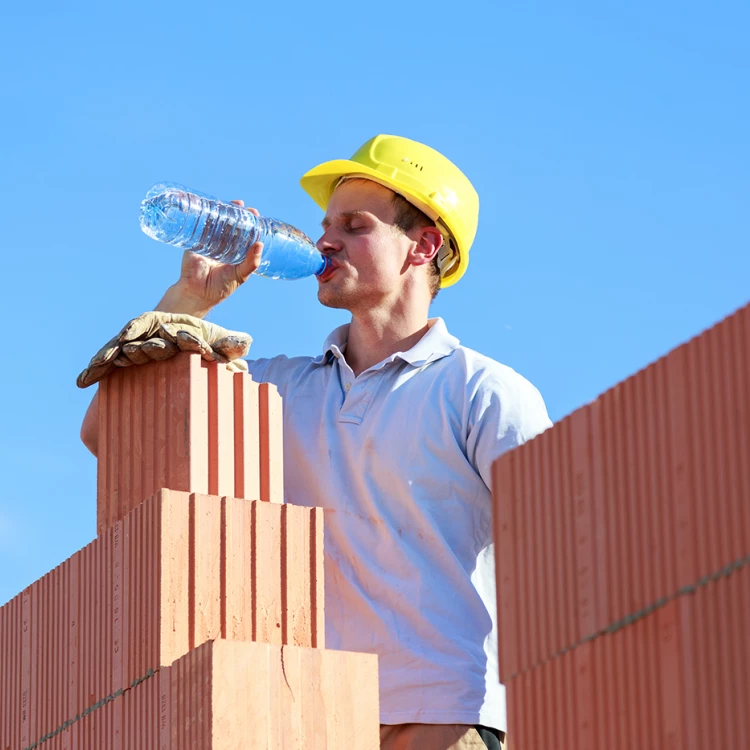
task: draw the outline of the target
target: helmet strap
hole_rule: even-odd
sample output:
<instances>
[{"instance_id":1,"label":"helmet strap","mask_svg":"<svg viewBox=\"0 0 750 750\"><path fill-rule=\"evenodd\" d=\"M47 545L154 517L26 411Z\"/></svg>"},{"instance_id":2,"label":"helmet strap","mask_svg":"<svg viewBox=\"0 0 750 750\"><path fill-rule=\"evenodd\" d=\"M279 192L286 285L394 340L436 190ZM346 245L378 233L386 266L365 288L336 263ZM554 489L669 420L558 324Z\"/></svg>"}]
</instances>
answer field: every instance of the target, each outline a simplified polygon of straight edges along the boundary
<instances>
[{"instance_id":1,"label":"helmet strap","mask_svg":"<svg viewBox=\"0 0 750 750\"><path fill-rule=\"evenodd\" d=\"M441 277L443 277L455 266L458 261L458 254L456 251L450 234L441 222L436 221L436 226L441 233L443 238L443 242L437 254L437 263L439 271Z\"/></svg>"}]
</instances>

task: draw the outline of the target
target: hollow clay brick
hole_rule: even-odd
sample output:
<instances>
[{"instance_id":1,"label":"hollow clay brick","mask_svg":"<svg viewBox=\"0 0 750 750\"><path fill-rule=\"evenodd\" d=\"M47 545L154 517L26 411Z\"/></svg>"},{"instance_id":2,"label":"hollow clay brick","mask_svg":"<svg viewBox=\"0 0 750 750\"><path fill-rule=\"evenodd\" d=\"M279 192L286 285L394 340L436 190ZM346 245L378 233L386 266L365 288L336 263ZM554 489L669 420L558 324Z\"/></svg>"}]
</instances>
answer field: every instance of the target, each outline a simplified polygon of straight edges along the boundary
<instances>
[{"instance_id":1,"label":"hollow clay brick","mask_svg":"<svg viewBox=\"0 0 750 750\"><path fill-rule=\"evenodd\" d=\"M220 582L221 564L221 536L222 504L214 497L195 494L190 497L190 571L193 579L189 582L189 598L190 648L219 636L221 631L221 586L216 584Z\"/></svg>"},{"instance_id":2,"label":"hollow clay brick","mask_svg":"<svg viewBox=\"0 0 750 750\"><path fill-rule=\"evenodd\" d=\"M253 608L256 597L252 574L255 551L253 520L255 503L235 498L224 498L222 502L221 545L226 550L220 573L222 580L221 587L226 593L221 601L223 608L221 619L221 638L237 640L252 640L254 636L253 629Z\"/></svg>"},{"instance_id":3,"label":"hollow clay brick","mask_svg":"<svg viewBox=\"0 0 750 750\"><path fill-rule=\"evenodd\" d=\"M61 727L40 746L68 750L230 750L237 748L271 750L376 750L379 746L379 714L376 656L344 652L220 640L206 643L138 683L131 686L66 727Z\"/></svg>"},{"instance_id":4,"label":"hollow clay brick","mask_svg":"<svg viewBox=\"0 0 750 750\"><path fill-rule=\"evenodd\" d=\"M234 406L235 393L233 374L224 367L216 365L208 366L208 408L209 422L208 426L209 474L208 493L215 495L226 495L233 496L235 492L235 429Z\"/></svg>"},{"instance_id":5,"label":"hollow clay brick","mask_svg":"<svg viewBox=\"0 0 750 750\"><path fill-rule=\"evenodd\" d=\"M376 750L379 746L379 722L377 676L377 659L374 655L220 640L207 643L177 661L171 669L169 704L171 708L171 748L195 748L199 750L226 750L242 746L259 750L285 748L304 750Z\"/></svg>"},{"instance_id":6,"label":"hollow clay brick","mask_svg":"<svg viewBox=\"0 0 750 750\"><path fill-rule=\"evenodd\" d=\"M260 498L260 437L259 414L259 387L244 373L235 373L233 377L234 396L235 474L235 487L233 492L227 494L234 497L251 499Z\"/></svg>"},{"instance_id":7,"label":"hollow clay brick","mask_svg":"<svg viewBox=\"0 0 750 750\"><path fill-rule=\"evenodd\" d=\"M517 645L519 637L517 631L520 612L515 586L518 580L515 545L518 537L516 515L519 511L518 498L514 486L514 476L516 469L516 452L511 451L504 462L496 462L493 466L493 492L497 572L496 580L498 619L503 625L503 636L500 640L498 653L500 668L500 675L512 675L518 671Z\"/></svg>"},{"instance_id":8,"label":"hollow clay brick","mask_svg":"<svg viewBox=\"0 0 750 750\"><path fill-rule=\"evenodd\" d=\"M750 702L748 679L750 668L747 634L750 628L750 570L746 567L673 601L626 627L579 646L565 654L513 677L506 686L510 743L514 749L527 750L553 746L562 750L624 749L635 746L657 750L664 748L744 747Z\"/></svg>"},{"instance_id":9,"label":"hollow clay brick","mask_svg":"<svg viewBox=\"0 0 750 750\"><path fill-rule=\"evenodd\" d=\"M252 525L255 543L253 549L253 554L251 574L255 592L256 602L253 612L253 639L267 643L282 644L282 601L281 597L282 557L281 541L282 529L282 518L276 507L269 504L256 503L253 507Z\"/></svg>"},{"instance_id":10,"label":"hollow clay brick","mask_svg":"<svg viewBox=\"0 0 750 750\"><path fill-rule=\"evenodd\" d=\"M169 360L117 371L99 384L99 429L100 441L97 487L97 529L100 534L161 488L283 503L283 440L281 398L273 385L256 385L246 373L231 373L221 364L203 362L199 355L181 354Z\"/></svg>"},{"instance_id":11,"label":"hollow clay brick","mask_svg":"<svg viewBox=\"0 0 750 750\"><path fill-rule=\"evenodd\" d=\"M649 607L750 554L750 463L747 459L750 434L750 312L750 305L616 386L530 442L500 457L493 466L501 680L553 658L556 654L644 608ZM723 660L706 664L707 675L730 673ZM618 657L626 663L629 645L624 640Z\"/></svg>"},{"instance_id":12,"label":"hollow clay brick","mask_svg":"<svg viewBox=\"0 0 750 750\"><path fill-rule=\"evenodd\" d=\"M20 747L50 733L77 714L163 665L168 665L195 646L220 636L269 641L277 645L324 646L322 510L317 509L162 490L115 523L95 540L0 609L0 749ZM112 723L122 721L120 703L109 709ZM101 728L101 718L91 724L94 734Z\"/></svg>"},{"instance_id":13,"label":"hollow clay brick","mask_svg":"<svg viewBox=\"0 0 750 750\"><path fill-rule=\"evenodd\" d=\"M750 553L750 310L748 306L599 397L527 444L501 457L493 467L498 598L500 675L507 687L510 742L514 750L544 747L587 748L744 746L750 724L750 568L745 561Z\"/></svg>"},{"instance_id":14,"label":"hollow clay brick","mask_svg":"<svg viewBox=\"0 0 750 750\"><path fill-rule=\"evenodd\" d=\"M277 389L273 384L263 383L259 385L260 454L260 500L280 503L284 502L283 485L283 436L282 401Z\"/></svg>"},{"instance_id":15,"label":"hollow clay brick","mask_svg":"<svg viewBox=\"0 0 750 750\"><path fill-rule=\"evenodd\" d=\"M99 534L161 488L183 491L208 492L208 377L199 355L179 355L168 361L124 369L114 373L99 384L99 436L104 440L99 449L97 492L97 529Z\"/></svg>"}]
</instances>

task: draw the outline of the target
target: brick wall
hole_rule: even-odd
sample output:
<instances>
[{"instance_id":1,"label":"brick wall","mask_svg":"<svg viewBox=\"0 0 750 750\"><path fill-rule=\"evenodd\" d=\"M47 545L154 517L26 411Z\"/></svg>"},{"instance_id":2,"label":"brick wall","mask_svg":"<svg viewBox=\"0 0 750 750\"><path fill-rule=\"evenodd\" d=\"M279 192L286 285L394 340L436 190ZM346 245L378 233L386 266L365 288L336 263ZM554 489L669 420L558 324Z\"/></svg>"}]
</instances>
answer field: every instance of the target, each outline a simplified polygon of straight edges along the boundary
<instances>
[{"instance_id":1,"label":"brick wall","mask_svg":"<svg viewBox=\"0 0 750 750\"><path fill-rule=\"evenodd\" d=\"M750 710L750 369L750 305L618 385L527 444L497 460L493 471L500 635L500 676L508 687L509 729L513 750L556 748L745 748Z\"/></svg>"},{"instance_id":2,"label":"brick wall","mask_svg":"<svg viewBox=\"0 0 750 750\"><path fill-rule=\"evenodd\" d=\"M281 402L275 388L185 354L168 361L120 370L99 385L98 538L0 608L0 749L9 750L43 747L52 750L220 750L243 747L336 750L375 750L379 743L377 657L325 650L323 550L323 510L283 503Z\"/></svg>"}]
</instances>

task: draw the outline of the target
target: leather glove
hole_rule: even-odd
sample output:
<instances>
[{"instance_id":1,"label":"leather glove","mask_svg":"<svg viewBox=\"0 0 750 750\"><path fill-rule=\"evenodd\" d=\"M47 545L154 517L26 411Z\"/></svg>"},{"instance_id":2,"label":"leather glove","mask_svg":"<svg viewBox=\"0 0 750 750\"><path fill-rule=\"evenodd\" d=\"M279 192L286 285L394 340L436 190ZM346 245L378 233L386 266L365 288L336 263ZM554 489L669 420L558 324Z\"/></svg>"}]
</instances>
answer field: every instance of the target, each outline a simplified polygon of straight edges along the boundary
<instances>
[{"instance_id":1,"label":"leather glove","mask_svg":"<svg viewBox=\"0 0 750 750\"><path fill-rule=\"evenodd\" d=\"M248 334L229 330L190 315L160 312L147 312L128 322L121 331L98 351L77 378L78 388L85 388L97 382L107 375L113 368L144 364L154 360L165 360L180 352L200 353L204 360L226 363L228 369L235 371L247 371L247 364L241 358L247 355L252 339Z\"/></svg>"}]
</instances>

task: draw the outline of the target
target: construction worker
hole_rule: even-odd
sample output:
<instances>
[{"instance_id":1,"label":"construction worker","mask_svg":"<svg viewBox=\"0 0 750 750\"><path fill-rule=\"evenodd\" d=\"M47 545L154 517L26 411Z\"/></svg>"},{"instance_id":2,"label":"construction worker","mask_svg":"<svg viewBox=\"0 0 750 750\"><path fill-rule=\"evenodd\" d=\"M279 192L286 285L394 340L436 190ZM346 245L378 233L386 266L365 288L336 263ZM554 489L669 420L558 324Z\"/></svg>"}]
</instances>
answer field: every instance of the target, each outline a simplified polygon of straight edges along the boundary
<instances>
[{"instance_id":1,"label":"construction worker","mask_svg":"<svg viewBox=\"0 0 750 750\"><path fill-rule=\"evenodd\" d=\"M406 138L380 135L365 143L350 159L326 162L305 173L300 184L325 211L318 249L332 261L318 281L318 298L323 305L349 310L352 321L329 335L319 356L252 360L246 363L255 381L276 383L284 402L285 493L289 502L325 508L326 643L330 648L377 653L379 660L382 749L501 748L506 727L504 688L498 682L497 634L490 482L491 463L502 453L537 435L551 424L540 393L515 371L459 344L440 318L429 319L428 308L439 288L452 286L465 274L478 220L478 196L466 176L441 153ZM262 247L256 244L241 264L232 267L186 252L179 281L170 287L145 327L132 322L80 376L84 386L104 375L115 359L122 365L168 356L179 348L161 338L153 322L165 321L207 356L233 360L242 349L242 336L198 320L239 287L258 266ZM81 427L83 441L96 452L95 399Z\"/></svg>"}]
</instances>

